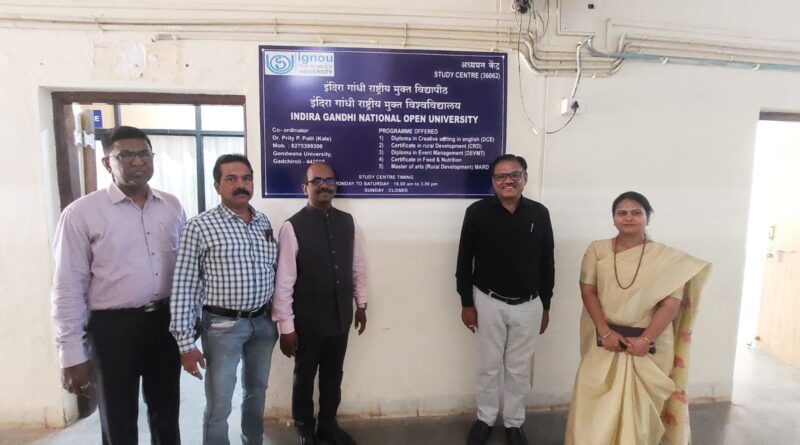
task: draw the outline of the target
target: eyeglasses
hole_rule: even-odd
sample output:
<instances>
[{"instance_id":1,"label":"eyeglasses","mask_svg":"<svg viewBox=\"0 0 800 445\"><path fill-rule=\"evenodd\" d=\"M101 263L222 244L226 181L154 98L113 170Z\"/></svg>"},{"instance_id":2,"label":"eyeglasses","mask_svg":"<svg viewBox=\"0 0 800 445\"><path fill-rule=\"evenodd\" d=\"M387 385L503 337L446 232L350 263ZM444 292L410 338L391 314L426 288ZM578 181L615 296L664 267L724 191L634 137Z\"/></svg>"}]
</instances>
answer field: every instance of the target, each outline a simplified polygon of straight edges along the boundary
<instances>
[{"instance_id":1,"label":"eyeglasses","mask_svg":"<svg viewBox=\"0 0 800 445\"><path fill-rule=\"evenodd\" d=\"M148 162L152 160L155 154L155 153L148 150L143 150L138 152L124 151L116 155L112 155L106 156L110 158L115 158L124 163L129 164L133 162L134 158L139 158L143 162Z\"/></svg>"},{"instance_id":2,"label":"eyeglasses","mask_svg":"<svg viewBox=\"0 0 800 445\"><path fill-rule=\"evenodd\" d=\"M312 184L315 186L321 186L323 183L329 186L332 186L336 184L336 179L332 177L323 178L317 177L314 178L305 182L305 184Z\"/></svg>"},{"instance_id":3,"label":"eyeglasses","mask_svg":"<svg viewBox=\"0 0 800 445\"><path fill-rule=\"evenodd\" d=\"M498 173L492 175L492 179L498 182L502 182L509 178L515 182L521 180L525 172L523 171L514 171L509 173Z\"/></svg>"}]
</instances>

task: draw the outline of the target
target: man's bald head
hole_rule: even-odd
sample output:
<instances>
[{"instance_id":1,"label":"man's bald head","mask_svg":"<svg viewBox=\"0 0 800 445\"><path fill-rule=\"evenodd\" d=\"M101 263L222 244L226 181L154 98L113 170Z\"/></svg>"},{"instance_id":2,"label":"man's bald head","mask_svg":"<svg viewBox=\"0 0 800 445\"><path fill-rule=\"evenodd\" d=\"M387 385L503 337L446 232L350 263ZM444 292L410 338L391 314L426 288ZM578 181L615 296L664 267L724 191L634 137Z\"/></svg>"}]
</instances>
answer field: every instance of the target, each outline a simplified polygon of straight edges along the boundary
<instances>
[{"instance_id":1,"label":"man's bald head","mask_svg":"<svg viewBox=\"0 0 800 445\"><path fill-rule=\"evenodd\" d=\"M310 164L306 171L306 182L313 180L316 177L324 178L331 177L335 177L335 174L331 166L327 164L322 162L317 162L319 163Z\"/></svg>"}]
</instances>

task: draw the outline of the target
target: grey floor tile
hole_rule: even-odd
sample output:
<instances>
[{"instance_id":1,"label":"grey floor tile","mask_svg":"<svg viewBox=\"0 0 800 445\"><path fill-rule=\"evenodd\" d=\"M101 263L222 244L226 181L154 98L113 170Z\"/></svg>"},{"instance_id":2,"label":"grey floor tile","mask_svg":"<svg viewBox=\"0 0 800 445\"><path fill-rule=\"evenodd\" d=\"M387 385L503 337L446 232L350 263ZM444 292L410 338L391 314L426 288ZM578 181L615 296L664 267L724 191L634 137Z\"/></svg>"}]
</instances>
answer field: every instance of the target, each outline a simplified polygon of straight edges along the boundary
<instances>
[{"instance_id":1,"label":"grey floor tile","mask_svg":"<svg viewBox=\"0 0 800 445\"><path fill-rule=\"evenodd\" d=\"M733 403L715 403L693 404L690 408L694 445L796 445L800 442L800 371L757 349L742 349L738 355ZM363 445L459 445L464 443L467 432L474 418L471 414L456 416L358 420L344 420L340 423ZM63 430L55 431L22 429L0 430L0 445L15 445L32 443L38 445L79 445L100 443L98 418L96 414ZM182 382L181 427L184 445L200 444L204 403L202 383L185 377ZM563 443L567 415L565 411L538 411L528 413L525 429L532 445L559 445ZM298 443L293 429L284 423L266 422L265 427L265 445L286 445ZM236 407L230 419L232 444L238 443L240 412ZM505 444L504 430L501 426L494 429L488 445ZM143 414L140 420L140 444L144 445L150 442ZM238 391L235 395L234 407L240 403L241 395Z\"/></svg>"}]
</instances>

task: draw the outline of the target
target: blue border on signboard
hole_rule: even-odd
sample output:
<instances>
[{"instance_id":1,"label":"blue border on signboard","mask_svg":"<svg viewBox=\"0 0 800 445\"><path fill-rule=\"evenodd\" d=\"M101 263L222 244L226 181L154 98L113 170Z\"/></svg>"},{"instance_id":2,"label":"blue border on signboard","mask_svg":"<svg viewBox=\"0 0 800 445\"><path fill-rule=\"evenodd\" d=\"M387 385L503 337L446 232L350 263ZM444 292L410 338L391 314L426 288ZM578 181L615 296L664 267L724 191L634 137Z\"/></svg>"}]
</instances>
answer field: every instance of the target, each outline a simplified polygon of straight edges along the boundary
<instances>
[{"instance_id":1,"label":"blue border on signboard","mask_svg":"<svg viewBox=\"0 0 800 445\"><path fill-rule=\"evenodd\" d=\"M502 94L500 110L501 118L500 130L497 136L499 140L499 154L506 154L507 98L507 59L505 53L430 50L352 48L289 46L259 45L259 93L261 140L261 147L262 197L267 198L288 198L305 197L301 191L299 177L297 181L297 192L285 192L267 191L268 179L268 161L272 157L267 155L271 141L266 139L269 133L266 118L267 96L265 92L265 76L266 51L284 51L330 53L406 54L420 56L485 57L501 58L503 63L502 70ZM352 198L477 198L493 195L488 170L485 175L486 193L398 193L384 192L379 194L373 193L340 193L336 196ZM443 170L441 174L448 174ZM493 157L486 162L491 162Z\"/></svg>"}]
</instances>

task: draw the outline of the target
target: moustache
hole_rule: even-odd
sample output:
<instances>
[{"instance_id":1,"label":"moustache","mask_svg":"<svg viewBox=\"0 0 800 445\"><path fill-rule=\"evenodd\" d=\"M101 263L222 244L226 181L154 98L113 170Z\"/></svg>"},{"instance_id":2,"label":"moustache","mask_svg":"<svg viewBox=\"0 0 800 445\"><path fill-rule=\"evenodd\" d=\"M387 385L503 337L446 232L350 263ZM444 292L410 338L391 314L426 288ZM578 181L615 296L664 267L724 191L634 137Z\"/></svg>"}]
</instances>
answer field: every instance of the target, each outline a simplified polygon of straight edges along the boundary
<instances>
[{"instance_id":1,"label":"moustache","mask_svg":"<svg viewBox=\"0 0 800 445\"><path fill-rule=\"evenodd\" d=\"M330 194L334 192L330 189L326 188L320 188L322 189L317 190L316 194L321 194L325 193Z\"/></svg>"},{"instance_id":2,"label":"moustache","mask_svg":"<svg viewBox=\"0 0 800 445\"><path fill-rule=\"evenodd\" d=\"M233 192L234 196L242 195L249 196L250 196L250 192L246 189L242 188L238 188Z\"/></svg>"}]
</instances>

